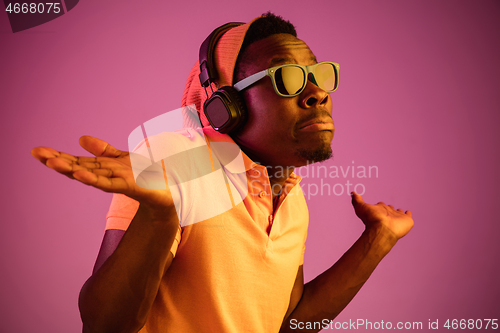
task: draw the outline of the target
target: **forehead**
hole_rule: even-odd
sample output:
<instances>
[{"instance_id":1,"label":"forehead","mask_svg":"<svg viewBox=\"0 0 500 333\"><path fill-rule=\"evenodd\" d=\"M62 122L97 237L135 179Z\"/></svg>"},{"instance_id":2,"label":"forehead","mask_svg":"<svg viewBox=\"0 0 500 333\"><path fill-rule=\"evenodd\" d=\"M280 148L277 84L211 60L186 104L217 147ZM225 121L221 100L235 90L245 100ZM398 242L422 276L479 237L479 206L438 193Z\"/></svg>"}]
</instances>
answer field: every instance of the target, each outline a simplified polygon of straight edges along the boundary
<instances>
[{"instance_id":1,"label":"forehead","mask_svg":"<svg viewBox=\"0 0 500 333\"><path fill-rule=\"evenodd\" d=\"M289 34L275 34L251 44L246 51L248 55L250 55L253 64L261 69L264 69L282 64L291 63L295 63L304 65L308 65L316 63L316 58L305 42Z\"/></svg>"}]
</instances>

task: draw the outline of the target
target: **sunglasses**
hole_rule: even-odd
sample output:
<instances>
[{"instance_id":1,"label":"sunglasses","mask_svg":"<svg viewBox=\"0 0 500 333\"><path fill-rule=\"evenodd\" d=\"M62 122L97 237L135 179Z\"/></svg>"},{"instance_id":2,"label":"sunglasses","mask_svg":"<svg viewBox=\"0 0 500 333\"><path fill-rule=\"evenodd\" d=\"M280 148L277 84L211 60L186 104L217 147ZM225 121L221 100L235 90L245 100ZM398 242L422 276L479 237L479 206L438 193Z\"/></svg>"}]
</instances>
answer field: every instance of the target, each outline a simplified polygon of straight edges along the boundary
<instances>
[{"instance_id":1,"label":"sunglasses","mask_svg":"<svg viewBox=\"0 0 500 333\"><path fill-rule=\"evenodd\" d=\"M291 97L299 95L305 89L309 74L311 74L310 81L328 93L335 91L338 86L338 76L339 64L325 61L308 66L293 64L288 64L272 67L252 75L234 84L234 88L238 91L243 90L267 76L271 78L274 89L279 96L286 97Z\"/></svg>"}]
</instances>

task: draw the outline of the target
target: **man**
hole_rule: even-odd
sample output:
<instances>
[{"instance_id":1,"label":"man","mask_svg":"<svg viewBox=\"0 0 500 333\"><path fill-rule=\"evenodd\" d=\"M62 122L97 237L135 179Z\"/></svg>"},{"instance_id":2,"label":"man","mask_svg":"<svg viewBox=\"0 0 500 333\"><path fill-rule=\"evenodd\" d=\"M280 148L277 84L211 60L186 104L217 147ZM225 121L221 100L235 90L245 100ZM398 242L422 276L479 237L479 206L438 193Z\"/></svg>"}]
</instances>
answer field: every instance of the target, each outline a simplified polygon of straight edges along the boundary
<instances>
[{"instance_id":1,"label":"man","mask_svg":"<svg viewBox=\"0 0 500 333\"><path fill-rule=\"evenodd\" d=\"M105 191L124 194L114 196L107 228L93 274L83 287L80 296L80 308L85 332L236 332L268 332L319 331L324 323L335 318L356 294L380 261L413 226L411 214L381 203L371 205L364 203L360 195L352 193L354 211L367 227L359 239L332 267L307 284L303 282L303 251L307 228L307 209L294 168L327 159L332 155L330 144L333 138L332 103L329 92L335 90L337 72L334 63L324 62L327 81L323 82L315 56L305 43L298 38L292 25L269 13L251 22L228 30L217 44L215 52L219 86L234 86L242 96L247 112L242 125L228 135L219 133L207 126L209 120L202 110L204 92L197 80L199 69L196 65L190 75L183 100L184 105L195 104L205 128L201 131L188 130L180 139L194 145L206 139L212 162L218 156L213 147L220 142L234 142L241 148L249 183L242 201L219 215L187 225L183 221L185 212L204 208L190 206L191 198L173 193L168 186L165 190L149 189L137 186L131 168L130 155L92 137L82 137L79 143L96 158L76 157L47 148L35 148L32 154L54 170ZM149 140L148 147L161 143L163 139L156 137ZM238 185L231 179L227 187L234 192ZM181 206L175 201L183 197ZM211 193L201 193L208 199Z\"/></svg>"}]
</instances>

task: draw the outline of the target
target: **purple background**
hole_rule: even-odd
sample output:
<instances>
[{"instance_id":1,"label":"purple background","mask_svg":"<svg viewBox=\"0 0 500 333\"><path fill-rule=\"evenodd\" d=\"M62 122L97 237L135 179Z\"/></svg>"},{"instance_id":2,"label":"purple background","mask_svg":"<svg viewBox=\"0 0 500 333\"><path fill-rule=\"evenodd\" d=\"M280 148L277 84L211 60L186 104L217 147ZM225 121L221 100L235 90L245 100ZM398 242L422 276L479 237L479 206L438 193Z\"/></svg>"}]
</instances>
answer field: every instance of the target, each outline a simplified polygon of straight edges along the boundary
<instances>
[{"instance_id":1,"label":"purple background","mask_svg":"<svg viewBox=\"0 0 500 333\"><path fill-rule=\"evenodd\" d=\"M326 1L300 2L280 1L194 1L175 2L145 1L81 1L71 12L46 24L13 35L6 14L0 14L0 100L3 149L1 171L3 176L0 236L0 296L1 330L7 332L76 332L81 330L77 301L79 290L90 273L101 242L110 195L70 180L42 166L28 152L40 144L76 154L84 154L77 141L80 135L93 135L127 150L127 136L136 126L160 114L178 108L188 71L197 59L199 45L213 28L229 21L247 21L270 9L295 23L299 36L306 41L319 59L340 62L340 88L332 95L336 133L333 146L336 157L324 166L378 166L378 177L325 179L329 184L361 183L366 187L365 200L373 203L382 201L413 212L416 226L382 262L365 286L337 320L422 321L427 328L428 320L455 318L499 318L500 227L497 213L499 177L500 61L500 3L496 1ZM334 263L362 232L363 225L354 215L347 194L315 196L309 198L311 218L305 262L305 276L308 281ZM302 184L320 184L320 178L308 177Z\"/></svg>"}]
</instances>

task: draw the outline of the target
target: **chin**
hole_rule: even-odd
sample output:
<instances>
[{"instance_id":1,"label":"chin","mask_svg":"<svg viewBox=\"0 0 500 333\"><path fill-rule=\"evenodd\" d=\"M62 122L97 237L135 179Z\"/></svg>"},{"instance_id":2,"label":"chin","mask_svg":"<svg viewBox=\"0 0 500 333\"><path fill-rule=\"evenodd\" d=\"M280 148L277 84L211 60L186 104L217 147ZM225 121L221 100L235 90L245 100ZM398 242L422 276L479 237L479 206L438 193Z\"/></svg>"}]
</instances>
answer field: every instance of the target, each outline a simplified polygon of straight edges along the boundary
<instances>
[{"instance_id":1,"label":"chin","mask_svg":"<svg viewBox=\"0 0 500 333\"><path fill-rule=\"evenodd\" d=\"M298 149L296 152L296 156L300 158L304 163L301 165L297 165L297 167L319 162L325 161L333 157L333 153L330 144L326 144L314 150L302 149Z\"/></svg>"}]
</instances>

